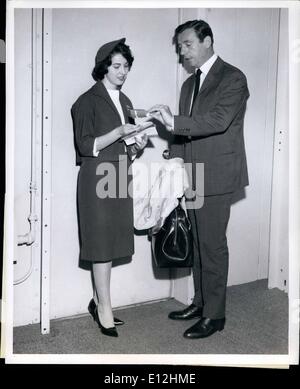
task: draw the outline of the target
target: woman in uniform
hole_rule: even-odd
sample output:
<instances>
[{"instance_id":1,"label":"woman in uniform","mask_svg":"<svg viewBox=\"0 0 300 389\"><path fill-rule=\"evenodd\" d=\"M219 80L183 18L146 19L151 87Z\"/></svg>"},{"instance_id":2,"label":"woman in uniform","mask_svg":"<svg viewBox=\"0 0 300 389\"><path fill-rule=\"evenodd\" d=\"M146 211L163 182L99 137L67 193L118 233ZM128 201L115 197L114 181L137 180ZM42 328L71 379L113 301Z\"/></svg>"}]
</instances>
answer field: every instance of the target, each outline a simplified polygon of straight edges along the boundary
<instances>
[{"instance_id":1,"label":"woman in uniform","mask_svg":"<svg viewBox=\"0 0 300 389\"><path fill-rule=\"evenodd\" d=\"M118 335L115 325L125 324L122 320L113 317L110 294L110 285L112 261L117 261L121 258L133 256L134 250L133 203L132 198L128 193L128 184L125 189L125 197L122 182L130 182L119 176L124 175L124 169L120 169L121 164L129 166L136 153L145 147L148 140L146 135L141 139L137 138L136 143L127 148L122 138L135 132L137 128L128 116L128 108L132 107L131 101L121 90L132 65L134 59L129 47L125 43L125 37L105 44L98 50L95 60L95 65L92 75L96 83L86 92L79 97L72 107L72 115L74 127L76 159L80 167L78 178L77 193L80 245L80 259L91 263L94 288L94 296L89 304L88 309L103 334L116 337Z\"/></svg>"}]
</instances>

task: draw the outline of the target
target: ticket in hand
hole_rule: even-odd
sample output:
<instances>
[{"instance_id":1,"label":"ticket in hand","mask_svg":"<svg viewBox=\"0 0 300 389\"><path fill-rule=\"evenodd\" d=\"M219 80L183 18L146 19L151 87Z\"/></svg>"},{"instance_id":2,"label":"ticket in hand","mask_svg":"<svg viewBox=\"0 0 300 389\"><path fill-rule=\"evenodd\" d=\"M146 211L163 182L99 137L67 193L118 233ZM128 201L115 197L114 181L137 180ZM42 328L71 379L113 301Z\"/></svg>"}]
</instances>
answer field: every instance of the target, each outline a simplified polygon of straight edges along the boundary
<instances>
[{"instance_id":1,"label":"ticket in hand","mask_svg":"<svg viewBox=\"0 0 300 389\"><path fill-rule=\"evenodd\" d=\"M145 134L147 134L147 136L158 136L156 128L155 128L151 122L143 121L145 122L140 122L136 127L136 131L122 138L124 141L126 145L134 144L136 142L135 138L138 137L136 136L141 137Z\"/></svg>"},{"instance_id":2,"label":"ticket in hand","mask_svg":"<svg viewBox=\"0 0 300 389\"><path fill-rule=\"evenodd\" d=\"M127 109L129 117L133 118L134 119L139 118L143 118L149 116L149 112L144 109L135 109L128 106L127 105Z\"/></svg>"},{"instance_id":3,"label":"ticket in hand","mask_svg":"<svg viewBox=\"0 0 300 389\"><path fill-rule=\"evenodd\" d=\"M153 127L153 124L154 123L145 121L146 122L141 122L136 125L135 128L135 132L132 133L122 138L124 140L128 140L126 139L132 138L141 132L151 127Z\"/></svg>"}]
</instances>

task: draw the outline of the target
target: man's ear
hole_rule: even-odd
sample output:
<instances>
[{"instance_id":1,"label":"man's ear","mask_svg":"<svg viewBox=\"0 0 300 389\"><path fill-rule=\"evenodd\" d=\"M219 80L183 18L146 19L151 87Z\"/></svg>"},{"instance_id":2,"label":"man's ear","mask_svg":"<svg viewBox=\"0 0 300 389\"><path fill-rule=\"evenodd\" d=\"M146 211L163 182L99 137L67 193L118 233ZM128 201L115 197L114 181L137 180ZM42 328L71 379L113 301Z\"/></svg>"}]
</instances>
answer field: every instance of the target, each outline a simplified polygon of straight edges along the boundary
<instances>
[{"instance_id":1,"label":"man's ear","mask_svg":"<svg viewBox=\"0 0 300 389\"><path fill-rule=\"evenodd\" d=\"M206 36L203 41L204 46L208 49L208 48L212 47L212 40L210 36Z\"/></svg>"}]
</instances>

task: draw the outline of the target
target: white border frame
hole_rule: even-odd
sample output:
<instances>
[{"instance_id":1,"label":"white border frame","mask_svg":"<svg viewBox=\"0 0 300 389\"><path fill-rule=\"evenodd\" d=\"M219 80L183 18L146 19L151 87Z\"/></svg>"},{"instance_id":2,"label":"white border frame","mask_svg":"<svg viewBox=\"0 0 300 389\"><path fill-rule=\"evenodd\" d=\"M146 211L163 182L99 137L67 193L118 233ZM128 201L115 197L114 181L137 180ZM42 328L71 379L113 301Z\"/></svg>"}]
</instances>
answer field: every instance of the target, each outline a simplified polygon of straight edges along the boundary
<instances>
[{"instance_id":1,"label":"white border frame","mask_svg":"<svg viewBox=\"0 0 300 389\"><path fill-rule=\"evenodd\" d=\"M291 1L188 1L184 4L184 8L239 8L289 8L289 39L291 43L290 62L290 118L294 118L290 122L290 231L290 254L289 273L290 277L289 288L289 307L290 311L289 332L289 355L159 355L115 355L111 354L99 355L43 355L13 354L12 346L13 342L13 304L9 303L13 298L14 216L14 131L10 131L14 126L14 8L21 8L123 8L182 8L182 1L127 1L85 1L77 0L61 1L33 0L24 1L12 0L7 2L7 31L6 44L7 81L6 96L7 102L6 113L7 117L6 132L6 166L8 174L6 176L5 218L3 278L2 333L1 355L6 358L6 363L23 363L114 364L174 364L212 366L250 366L286 368L291 364L297 364L299 353L299 266L298 259L300 254L297 239L300 231L299 214L299 204L300 180L297 168L300 164L299 149L299 138L300 114L298 109L299 103L300 77L300 53L298 54L300 43L300 27L297 23L300 19L300 2Z\"/></svg>"},{"instance_id":2,"label":"white border frame","mask_svg":"<svg viewBox=\"0 0 300 389\"><path fill-rule=\"evenodd\" d=\"M290 363L299 364L299 307L300 303L299 296L299 278L300 268L299 264L300 252L299 244L300 228L300 208L299 204L300 186L299 168L300 164L300 152L299 148L300 142L300 112L299 108L300 76L300 3L296 3L293 8L293 12L289 12L289 40L290 44L289 67L289 127L290 131L289 136L289 347Z\"/></svg>"}]
</instances>

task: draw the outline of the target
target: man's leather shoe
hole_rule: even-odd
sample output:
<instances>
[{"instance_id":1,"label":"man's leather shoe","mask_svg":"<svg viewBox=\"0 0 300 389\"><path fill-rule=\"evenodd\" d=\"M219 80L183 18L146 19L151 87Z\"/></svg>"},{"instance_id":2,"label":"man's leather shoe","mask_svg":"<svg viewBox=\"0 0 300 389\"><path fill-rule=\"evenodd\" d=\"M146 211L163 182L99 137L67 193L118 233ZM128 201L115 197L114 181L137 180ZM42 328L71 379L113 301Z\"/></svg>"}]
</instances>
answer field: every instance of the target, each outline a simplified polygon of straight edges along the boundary
<instances>
[{"instance_id":1,"label":"man's leather shoe","mask_svg":"<svg viewBox=\"0 0 300 389\"><path fill-rule=\"evenodd\" d=\"M196 305L192 304L191 305L184 309L179 311L174 311L169 313L168 317L173 320L189 320L195 318L201 318L202 316L202 307L197 307Z\"/></svg>"},{"instance_id":2,"label":"man's leather shoe","mask_svg":"<svg viewBox=\"0 0 300 389\"><path fill-rule=\"evenodd\" d=\"M225 322L225 318L219 319L212 319L203 317L202 319L201 319L195 324L191 327L185 331L183 336L186 338L193 339L209 337L210 336L217 331L222 331L224 328Z\"/></svg>"}]
</instances>

